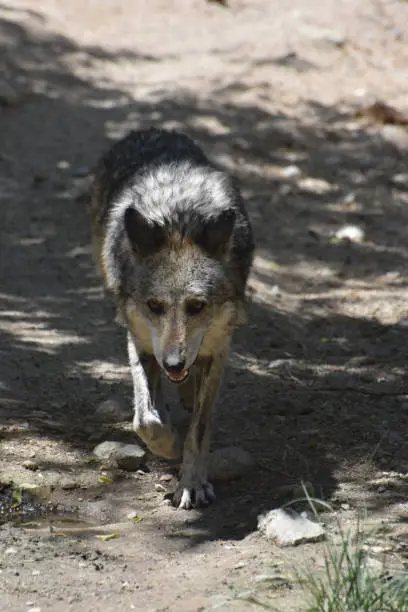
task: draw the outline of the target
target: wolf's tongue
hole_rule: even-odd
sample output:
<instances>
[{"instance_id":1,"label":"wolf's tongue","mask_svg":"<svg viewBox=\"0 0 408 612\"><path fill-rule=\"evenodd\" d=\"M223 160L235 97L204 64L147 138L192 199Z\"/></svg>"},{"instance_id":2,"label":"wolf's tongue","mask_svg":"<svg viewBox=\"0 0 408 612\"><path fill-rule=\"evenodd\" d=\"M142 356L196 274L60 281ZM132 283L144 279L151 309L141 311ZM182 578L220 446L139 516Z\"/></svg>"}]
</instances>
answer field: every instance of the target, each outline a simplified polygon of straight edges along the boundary
<instances>
[{"instance_id":1,"label":"wolf's tongue","mask_svg":"<svg viewBox=\"0 0 408 612\"><path fill-rule=\"evenodd\" d=\"M188 374L188 370L184 370L178 373L167 373L168 378L172 381L176 382L180 382L184 380L187 376Z\"/></svg>"}]
</instances>

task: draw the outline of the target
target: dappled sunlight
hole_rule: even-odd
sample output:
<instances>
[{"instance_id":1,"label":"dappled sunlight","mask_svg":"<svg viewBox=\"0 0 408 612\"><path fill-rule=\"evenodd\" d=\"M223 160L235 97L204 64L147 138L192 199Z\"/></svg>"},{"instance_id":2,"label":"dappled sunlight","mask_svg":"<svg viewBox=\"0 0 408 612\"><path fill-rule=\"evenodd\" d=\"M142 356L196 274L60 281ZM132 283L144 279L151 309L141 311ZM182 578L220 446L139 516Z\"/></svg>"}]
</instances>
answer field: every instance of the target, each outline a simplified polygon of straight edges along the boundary
<instances>
[{"instance_id":1,"label":"dappled sunlight","mask_svg":"<svg viewBox=\"0 0 408 612\"><path fill-rule=\"evenodd\" d=\"M221 34L236 26L242 38L265 27L253 9L248 21L235 26L237 15L227 11L210 22L212 53L202 52L192 32L155 52L163 43L152 28L146 44L133 48L137 35L128 32L128 49L122 40L110 40L108 50L94 43L92 27L74 36L75 20L70 21L67 33L55 32L37 16L11 10L0 24L0 50L4 51L7 74L17 74L16 89L23 92L16 108L2 108L3 149L0 156L0 194L4 219L0 250L0 432L3 475L61 484L61 474L90 487L96 484L100 473L87 462L96 444L108 438L136 442L129 420L124 427L97 420L97 408L106 400L121 398L131 408L131 378L127 364L125 332L113 323L114 311L102 291L92 257L89 226L84 199L95 161L110 142L132 129L154 126L180 129L197 140L211 158L237 178L254 225L257 248L248 294L249 324L235 336L220 403L214 446L240 445L254 456L257 465L246 479L218 485L218 507L189 519L160 515L165 526L179 521L178 537L191 543L244 538L256 528L256 513L282 503L282 487L302 479L312 482L318 494L330 502L340 493L341 503L366 503L369 510L381 510L394 501L377 490L373 477L384 470L402 473L406 466L406 399L408 395L405 352L407 341L407 190L401 177L406 171L406 157L387 135L383 125L365 125L355 117L353 89L361 86L367 66L355 66L355 57L336 47L316 48L307 42L286 62L287 47L283 40L229 48ZM132 502L144 476L138 479L120 474L118 488L125 487ZM339 240L336 232L350 225L360 230L362 241ZM329 91L325 82L340 65L338 91ZM21 465L33 452L40 468L32 473ZM355 496L341 486L347 475L360 493ZM371 75L365 86L381 90L379 80ZM106 500L116 483L96 491ZM405 491L397 477L396 497ZM399 62L404 62L406 51L400 46ZM146 488L153 489L156 483L154 474ZM359 465L368 465L363 479ZM401 89L401 75L393 83ZM281 22L290 18L282 11Z\"/></svg>"},{"instance_id":2,"label":"dappled sunlight","mask_svg":"<svg viewBox=\"0 0 408 612\"><path fill-rule=\"evenodd\" d=\"M77 363L85 374L91 376L96 379L102 379L108 382L124 382L126 379L130 381L130 375L129 368L126 362L125 352L124 351L123 358L124 365L110 361L105 361L93 360L85 362L86 361L78 361Z\"/></svg>"},{"instance_id":3,"label":"dappled sunlight","mask_svg":"<svg viewBox=\"0 0 408 612\"><path fill-rule=\"evenodd\" d=\"M34 345L38 351L52 354L56 352L65 345L73 345L86 344L89 340L73 333L71 334L51 327L45 323L34 320L20 320L24 317L26 317L26 313L20 313L16 316L2 312L0 319L0 332L6 332L12 336L16 342L20 341L23 344ZM17 321L12 319L18 319Z\"/></svg>"}]
</instances>

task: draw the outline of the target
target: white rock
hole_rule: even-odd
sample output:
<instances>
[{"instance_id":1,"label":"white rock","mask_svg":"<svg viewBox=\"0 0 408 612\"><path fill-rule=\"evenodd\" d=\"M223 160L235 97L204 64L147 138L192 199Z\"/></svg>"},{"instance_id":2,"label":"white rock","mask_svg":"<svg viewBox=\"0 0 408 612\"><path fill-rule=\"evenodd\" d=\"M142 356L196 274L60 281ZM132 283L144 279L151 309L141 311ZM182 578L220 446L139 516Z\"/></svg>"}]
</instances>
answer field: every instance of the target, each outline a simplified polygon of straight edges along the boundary
<instances>
[{"instance_id":1,"label":"white rock","mask_svg":"<svg viewBox=\"0 0 408 612\"><path fill-rule=\"evenodd\" d=\"M340 227L335 234L335 238L339 240L348 240L357 243L361 243L365 238L365 234L363 230L359 227L354 225L347 225Z\"/></svg>"},{"instance_id":2,"label":"white rock","mask_svg":"<svg viewBox=\"0 0 408 612\"><path fill-rule=\"evenodd\" d=\"M394 183L398 186L408 187L408 173L401 173L393 175L392 179Z\"/></svg>"},{"instance_id":3,"label":"white rock","mask_svg":"<svg viewBox=\"0 0 408 612\"><path fill-rule=\"evenodd\" d=\"M292 178L297 177L301 175L301 171L299 167L295 165L289 165L282 169L281 174L283 177L288 178Z\"/></svg>"},{"instance_id":4,"label":"white rock","mask_svg":"<svg viewBox=\"0 0 408 612\"><path fill-rule=\"evenodd\" d=\"M132 520L136 519L139 515L140 514L136 511L132 511L128 513L126 517L128 520Z\"/></svg>"},{"instance_id":5,"label":"white rock","mask_svg":"<svg viewBox=\"0 0 408 612\"><path fill-rule=\"evenodd\" d=\"M209 480L230 480L241 477L252 469L254 465L254 461L250 453L238 447L231 446L215 450L215 451L210 454L208 470Z\"/></svg>"},{"instance_id":6,"label":"white rock","mask_svg":"<svg viewBox=\"0 0 408 612\"><path fill-rule=\"evenodd\" d=\"M106 441L99 444L94 448L93 454L100 459L114 460L121 469L132 471L138 470L144 461L146 453L138 444L129 444L113 441Z\"/></svg>"},{"instance_id":7,"label":"white rock","mask_svg":"<svg viewBox=\"0 0 408 612\"><path fill-rule=\"evenodd\" d=\"M258 518L258 529L269 539L276 541L276 543L282 546L291 546L309 542L316 542L325 538L325 531L321 525L310 520L305 516L297 513L291 509L284 509L281 508L273 510Z\"/></svg>"}]
</instances>

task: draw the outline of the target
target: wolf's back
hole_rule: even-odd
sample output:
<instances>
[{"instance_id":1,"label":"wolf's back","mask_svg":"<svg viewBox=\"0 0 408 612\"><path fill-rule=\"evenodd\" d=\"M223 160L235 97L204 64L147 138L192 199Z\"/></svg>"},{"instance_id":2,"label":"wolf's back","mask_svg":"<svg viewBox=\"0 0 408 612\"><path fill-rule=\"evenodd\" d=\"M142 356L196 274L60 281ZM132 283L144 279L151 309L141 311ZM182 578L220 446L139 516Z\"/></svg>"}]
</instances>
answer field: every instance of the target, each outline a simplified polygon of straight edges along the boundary
<instances>
[{"instance_id":1,"label":"wolf's back","mask_svg":"<svg viewBox=\"0 0 408 612\"><path fill-rule=\"evenodd\" d=\"M130 206L134 207L146 218L168 228L169 232L176 231L182 234L198 231L221 211L234 210L235 220L231 243L230 267L236 276L236 282L244 288L252 261L253 243L251 226L238 189L228 175L216 168L190 138L180 133L152 128L131 133L114 145L101 159L96 169L89 205L92 219L95 256L106 280L108 267L126 267L129 254L125 252L126 236L123 222L125 210Z\"/></svg>"}]
</instances>

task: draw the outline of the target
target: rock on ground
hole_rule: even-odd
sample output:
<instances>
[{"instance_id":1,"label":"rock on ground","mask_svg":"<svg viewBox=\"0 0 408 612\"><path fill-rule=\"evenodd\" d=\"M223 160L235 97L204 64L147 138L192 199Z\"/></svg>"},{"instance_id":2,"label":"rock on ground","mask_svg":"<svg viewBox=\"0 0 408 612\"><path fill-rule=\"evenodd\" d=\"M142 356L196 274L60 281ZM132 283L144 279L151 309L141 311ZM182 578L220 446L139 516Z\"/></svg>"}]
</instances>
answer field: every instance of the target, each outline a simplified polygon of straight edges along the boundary
<instances>
[{"instance_id":1,"label":"rock on ground","mask_svg":"<svg viewBox=\"0 0 408 612\"><path fill-rule=\"evenodd\" d=\"M97 445L94 449L93 454L100 459L107 459L115 461L119 468L130 471L136 471L144 462L146 454L142 448L136 444L129 444L113 441L106 441Z\"/></svg>"},{"instance_id":2,"label":"rock on ground","mask_svg":"<svg viewBox=\"0 0 408 612\"><path fill-rule=\"evenodd\" d=\"M274 539L278 545L285 546L297 545L303 543L320 541L325 538L325 530L321 525L310 520L303 514L299 514L291 509L285 509L279 508L271 511L264 515L259 517L258 522L258 529L269 539Z\"/></svg>"}]
</instances>

